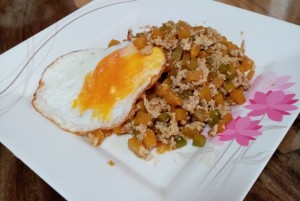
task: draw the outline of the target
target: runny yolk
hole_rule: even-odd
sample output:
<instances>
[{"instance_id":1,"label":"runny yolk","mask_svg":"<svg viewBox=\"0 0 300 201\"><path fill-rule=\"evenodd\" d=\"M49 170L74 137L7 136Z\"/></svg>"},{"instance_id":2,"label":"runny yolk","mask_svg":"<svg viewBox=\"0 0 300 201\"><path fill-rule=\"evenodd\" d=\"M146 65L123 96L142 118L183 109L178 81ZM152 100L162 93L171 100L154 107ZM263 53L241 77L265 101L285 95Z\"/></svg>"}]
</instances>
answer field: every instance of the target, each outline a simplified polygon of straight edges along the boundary
<instances>
[{"instance_id":1,"label":"runny yolk","mask_svg":"<svg viewBox=\"0 0 300 201\"><path fill-rule=\"evenodd\" d=\"M101 60L97 65L94 71L87 74L84 81L83 86L77 98L73 102L72 108L78 107L82 115L87 110L91 109L93 113L91 117L101 120L111 120L112 116L112 112L116 103L124 99L133 93L147 81L149 82L153 75L157 75L161 70L165 60L164 52L160 48L154 47L150 55L142 55L139 51L135 49L133 45L130 45L113 52Z\"/></svg>"}]
</instances>

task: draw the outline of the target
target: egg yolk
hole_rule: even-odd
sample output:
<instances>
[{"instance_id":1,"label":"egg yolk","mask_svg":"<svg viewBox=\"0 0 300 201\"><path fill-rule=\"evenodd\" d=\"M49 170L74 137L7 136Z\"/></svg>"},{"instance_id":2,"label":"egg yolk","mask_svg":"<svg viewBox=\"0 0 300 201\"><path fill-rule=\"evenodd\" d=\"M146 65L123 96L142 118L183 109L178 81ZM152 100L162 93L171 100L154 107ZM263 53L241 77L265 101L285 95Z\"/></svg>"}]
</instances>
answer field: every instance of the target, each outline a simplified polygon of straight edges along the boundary
<instances>
[{"instance_id":1,"label":"egg yolk","mask_svg":"<svg viewBox=\"0 0 300 201\"><path fill-rule=\"evenodd\" d=\"M77 98L73 102L72 108L79 108L80 113L82 114L87 110L91 109L93 112L92 117L101 120L111 120L113 109L116 103L124 99L133 93L147 81L149 82L153 75L157 75L161 70L165 61L165 57L161 48L153 47L151 55L143 55L132 45L130 45L113 52L102 59L97 65L94 71L87 74L84 81L83 86Z\"/></svg>"}]
</instances>

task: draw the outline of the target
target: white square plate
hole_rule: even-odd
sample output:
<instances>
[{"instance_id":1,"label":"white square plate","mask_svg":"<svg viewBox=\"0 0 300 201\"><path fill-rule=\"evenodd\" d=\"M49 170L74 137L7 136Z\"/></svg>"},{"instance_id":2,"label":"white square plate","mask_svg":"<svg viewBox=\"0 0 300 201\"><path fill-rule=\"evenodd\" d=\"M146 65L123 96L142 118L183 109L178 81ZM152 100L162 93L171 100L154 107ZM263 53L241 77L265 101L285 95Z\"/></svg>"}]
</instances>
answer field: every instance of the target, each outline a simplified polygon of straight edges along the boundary
<instances>
[{"instance_id":1,"label":"white square plate","mask_svg":"<svg viewBox=\"0 0 300 201\"><path fill-rule=\"evenodd\" d=\"M130 201L153 200L242 200L253 184L298 114L300 103L294 99L299 98L300 81L300 27L298 26L211 1L153 0L113 1L108 2L94 1L10 50L0 56L0 141L19 158L63 196L69 200L126 200ZM222 143L208 142L205 148L199 149L189 146L161 155L155 155L153 160L145 161L138 159L128 150L126 141L128 136L117 137L113 136L105 140L100 147L94 148L83 138L62 131L34 110L31 104L32 97L44 69L58 57L71 51L90 48L105 48L111 38L124 39L130 27L137 31L143 25L158 25L169 20L176 21L180 19L184 20L193 25L201 25L213 27L230 40L239 45L244 38L246 45L246 54L256 62L257 78L247 96L247 100L254 99L244 105L252 105L248 109L243 106L235 108L237 114L247 122L257 120L262 128L250 126L247 130L259 131L260 136L253 136L248 146L240 146L241 142L247 143L251 137L243 136L243 130L232 140ZM265 112L258 111L258 103L264 104ZM111 160L117 164L112 167L106 163ZM252 109L257 117L250 116Z\"/></svg>"}]
</instances>

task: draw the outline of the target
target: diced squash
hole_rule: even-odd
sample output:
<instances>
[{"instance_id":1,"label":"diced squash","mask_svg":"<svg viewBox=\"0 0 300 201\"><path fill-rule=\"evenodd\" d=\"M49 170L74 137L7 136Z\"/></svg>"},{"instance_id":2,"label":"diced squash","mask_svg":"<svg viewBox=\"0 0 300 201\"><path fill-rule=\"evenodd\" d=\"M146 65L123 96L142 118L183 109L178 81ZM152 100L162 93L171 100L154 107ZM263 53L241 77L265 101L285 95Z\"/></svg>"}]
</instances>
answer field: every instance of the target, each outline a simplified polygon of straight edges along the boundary
<instances>
[{"instance_id":1,"label":"diced squash","mask_svg":"<svg viewBox=\"0 0 300 201\"><path fill-rule=\"evenodd\" d=\"M217 72L210 72L208 75L208 80L212 82L216 87L216 88L220 88L222 85L224 81L222 81L224 80L220 78Z\"/></svg>"},{"instance_id":2,"label":"diced squash","mask_svg":"<svg viewBox=\"0 0 300 201\"><path fill-rule=\"evenodd\" d=\"M219 105L224 105L225 104L224 99L222 94L216 94L213 98L216 104Z\"/></svg>"},{"instance_id":3,"label":"diced squash","mask_svg":"<svg viewBox=\"0 0 300 201\"><path fill-rule=\"evenodd\" d=\"M237 70L238 68L241 73L245 73L243 66L238 62L237 63L236 61L235 66Z\"/></svg>"},{"instance_id":4,"label":"diced squash","mask_svg":"<svg viewBox=\"0 0 300 201\"><path fill-rule=\"evenodd\" d=\"M231 51L239 48L238 47L238 46L234 44L231 42L227 41L226 43L225 41L225 47L226 45L228 54L230 54Z\"/></svg>"},{"instance_id":5,"label":"diced squash","mask_svg":"<svg viewBox=\"0 0 300 201\"><path fill-rule=\"evenodd\" d=\"M221 64L218 70L220 73L225 74L227 79L231 80L234 79L237 75L236 68L234 66L230 65Z\"/></svg>"},{"instance_id":6,"label":"diced squash","mask_svg":"<svg viewBox=\"0 0 300 201\"><path fill-rule=\"evenodd\" d=\"M183 100L180 96L170 89L169 88L163 96L164 100L169 104L172 106L181 106L183 104Z\"/></svg>"},{"instance_id":7,"label":"diced squash","mask_svg":"<svg viewBox=\"0 0 300 201\"><path fill-rule=\"evenodd\" d=\"M159 142L158 141L157 149L156 147L156 151L158 154L162 154L166 152L171 150L170 145Z\"/></svg>"},{"instance_id":8,"label":"diced squash","mask_svg":"<svg viewBox=\"0 0 300 201\"><path fill-rule=\"evenodd\" d=\"M147 40L146 36L141 36L137 37L133 42L133 44L138 50L139 48L139 50L144 48L147 44Z\"/></svg>"},{"instance_id":9,"label":"diced squash","mask_svg":"<svg viewBox=\"0 0 300 201\"><path fill-rule=\"evenodd\" d=\"M94 131L91 133L89 135L90 144L94 146L97 146L101 144L105 137L102 131L101 130L97 130L95 131Z\"/></svg>"},{"instance_id":10,"label":"diced squash","mask_svg":"<svg viewBox=\"0 0 300 201\"><path fill-rule=\"evenodd\" d=\"M153 131L149 129L147 129L143 140L143 144L147 147L153 147L157 146L157 142L156 137Z\"/></svg>"},{"instance_id":11,"label":"diced squash","mask_svg":"<svg viewBox=\"0 0 300 201\"><path fill-rule=\"evenodd\" d=\"M199 58L206 58L207 55L205 51L200 51L198 55Z\"/></svg>"},{"instance_id":12,"label":"diced squash","mask_svg":"<svg viewBox=\"0 0 300 201\"><path fill-rule=\"evenodd\" d=\"M210 71L212 72L209 72L208 77L207 76L208 81L212 81L214 79L212 78L218 77L218 73L214 71Z\"/></svg>"},{"instance_id":13,"label":"diced squash","mask_svg":"<svg viewBox=\"0 0 300 201\"><path fill-rule=\"evenodd\" d=\"M190 63L188 67L188 70L192 71L197 69L198 65L197 60L198 59L194 58L190 60Z\"/></svg>"},{"instance_id":14,"label":"diced squash","mask_svg":"<svg viewBox=\"0 0 300 201\"><path fill-rule=\"evenodd\" d=\"M178 61L180 61L182 56L183 52L182 48L179 46L177 46L172 52L171 56L173 60Z\"/></svg>"},{"instance_id":15,"label":"diced squash","mask_svg":"<svg viewBox=\"0 0 300 201\"><path fill-rule=\"evenodd\" d=\"M235 67L230 65L229 67L228 65L228 69L226 73L226 78L230 80L234 79L237 75L237 72Z\"/></svg>"},{"instance_id":16,"label":"diced squash","mask_svg":"<svg viewBox=\"0 0 300 201\"><path fill-rule=\"evenodd\" d=\"M221 36L220 41L223 45L224 44L227 42L227 38L225 36Z\"/></svg>"},{"instance_id":17,"label":"diced squash","mask_svg":"<svg viewBox=\"0 0 300 201\"><path fill-rule=\"evenodd\" d=\"M221 115L219 110L218 109L214 109L210 111L210 115L211 121L210 120L209 124L212 128L215 124L219 123L220 117Z\"/></svg>"},{"instance_id":18,"label":"diced squash","mask_svg":"<svg viewBox=\"0 0 300 201\"><path fill-rule=\"evenodd\" d=\"M172 28L171 26L164 25L159 28L162 33L165 34L171 32Z\"/></svg>"},{"instance_id":19,"label":"diced squash","mask_svg":"<svg viewBox=\"0 0 300 201\"><path fill-rule=\"evenodd\" d=\"M176 121L187 120L187 116L188 116L186 111L185 110L181 108L178 108L174 110L175 116Z\"/></svg>"},{"instance_id":20,"label":"diced squash","mask_svg":"<svg viewBox=\"0 0 300 201\"><path fill-rule=\"evenodd\" d=\"M199 54L201 49L200 45L197 45L195 46L190 50L191 58L192 59L196 58Z\"/></svg>"},{"instance_id":21,"label":"diced squash","mask_svg":"<svg viewBox=\"0 0 300 201\"><path fill-rule=\"evenodd\" d=\"M159 120L157 121L163 122L167 122L170 118L169 114L167 112L163 112L165 113L160 114L157 119Z\"/></svg>"},{"instance_id":22,"label":"diced squash","mask_svg":"<svg viewBox=\"0 0 300 201\"><path fill-rule=\"evenodd\" d=\"M205 99L206 101L210 101L212 98L211 92L209 87L205 86L201 88L199 92L199 98L201 99Z\"/></svg>"},{"instance_id":23,"label":"diced squash","mask_svg":"<svg viewBox=\"0 0 300 201\"><path fill-rule=\"evenodd\" d=\"M247 57L242 61L242 64L241 65L244 71L245 72L246 72L253 68L254 64L253 60L252 60Z\"/></svg>"},{"instance_id":24,"label":"diced squash","mask_svg":"<svg viewBox=\"0 0 300 201\"><path fill-rule=\"evenodd\" d=\"M197 70L193 71L187 71L185 74L187 83L188 82L198 81L203 78L203 71L201 70Z\"/></svg>"},{"instance_id":25,"label":"diced squash","mask_svg":"<svg viewBox=\"0 0 300 201\"><path fill-rule=\"evenodd\" d=\"M196 109L193 114L193 115L198 121L202 122L206 120L208 115L206 111L203 109Z\"/></svg>"},{"instance_id":26,"label":"diced squash","mask_svg":"<svg viewBox=\"0 0 300 201\"><path fill-rule=\"evenodd\" d=\"M134 119L134 124L137 125L141 124L148 125L152 120L152 116L146 112L142 111L141 111L137 112L137 113Z\"/></svg>"},{"instance_id":27,"label":"diced squash","mask_svg":"<svg viewBox=\"0 0 300 201\"><path fill-rule=\"evenodd\" d=\"M240 89L234 89L231 93L230 91L230 96L233 100L234 101L238 104L240 104L240 105L246 102L246 99L242 90Z\"/></svg>"},{"instance_id":28,"label":"diced squash","mask_svg":"<svg viewBox=\"0 0 300 201\"><path fill-rule=\"evenodd\" d=\"M212 83L217 87L215 88L220 88L224 82L223 78L222 80L218 75L217 77L213 78Z\"/></svg>"},{"instance_id":29,"label":"diced squash","mask_svg":"<svg viewBox=\"0 0 300 201\"><path fill-rule=\"evenodd\" d=\"M218 122L218 126L217 131L219 132L223 132L225 130L225 126L226 126L225 120L221 120Z\"/></svg>"},{"instance_id":30,"label":"diced squash","mask_svg":"<svg viewBox=\"0 0 300 201\"><path fill-rule=\"evenodd\" d=\"M184 52L182 58L182 67L184 68L188 68L190 63L190 60L191 56L189 52Z\"/></svg>"},{"instance_id":31,"label":"diced squash","mask_svg":"<svg viewBox=\"0 0 300 201\"><path fill-rule=\"evenodd\" d=\"M191 35L191 26L187 23L183 21L178 21L177 25L178 37L180 39L189 38Z\"/></svg>"},{"instance_id":32,"label":"diced squash","mask_svg":"<svg viewBox=\"0 0 300 201\"><path fill-rule=\"evenodd\" d=\"M164 33L159 29L153 29L151 34L151 38L153 39L162 38L164 37Z\"/></svg>"},{"instance_id":33,"label":"diced squash","mask_svg":"<svg viewBox=\"0 0 300 201\"><path fill-rule=\"evenodd\" d=\"M223 85L224 89L228 92L230 92L234 90L235 88L235 86L233 82L231 81L225 81Z\"/></svg>"},{"instance_id":34,"label":"diced squash","mask_svg":"<svg viewBox=\"0 0 300 201\"><path fill-rule=\"evenodd\" d=\"M164 84L158 84L157 86L156 84L155 90L156 94L161 97L163 97L166 93L169 89L170 90L168 85Z\"/></svg>"},{"instance_id":35,"label":"diced squash","mask_svg":"<svg viewBox=\"0 0 300 201\"><path fill-rule=\"evenodd\" d=\"M255 70L251 69L248 73L247 75L247 79L250 80L252 79L255 73Z\"/></svg>"},{"instance_id":36,"label":"diced squash","mask_svg":"<svg viewBox=\"0 0 300 201\"><path fill-rule=\"evenodd\" d=\"M141 157L140 152L141 149L145 148L141 141L140 141L135 137L131 137L133 138L128 139L128 148L135 154L139 157Z\"/></svg>"},{"instance_id":37,"label":"diced squash","mask_svg":"<svg viewBox=\"0 0 300 201\"><path fill-rule=\"evenodd\" d=\"M188 90L187 91L183 91L181 94L181 96L185 98L190 98L188 97L193 96L193 92Z\"/></svg>"},{"instance_id":38,"label":"diced squash","mask_svg":"<svg viewBox=\"0 0 300 201\"><path fill-rule=\"evenodd\" d=\"M224 64L220 64L219 68L218 69L219 72L223 74L226 74L229 68L229 66Z\"/></svg>"},{"instance_id":39,"label":"diced squash","mask_svg":"<svg viewBox=\"0 0 300 201\"><path fill-rule=\"evenodd\" d=\"M119 45L120 43L120 41L113 39L109 42L108 47L116 46L114 45Z\"/></svg>"},{"instance_id":40,"label":"diced squash","mask_svg":"<svg viewBox=\"0 0 300 201\"><path fill-rule=\"evenodd\" d=\"M226 125L230 123L231 122L233 118L231 114L232 113L226 113L223 117L222 119L224 120Z\"/></svg>"},{"instance_id":41,"label":"diced squash","mask_svg":"<svg viewBox=\"0 0 300 201\"><path fill-rule=\"evenodd\" d=\"M182 134L187 137L192 139L194 136L195 135L199 133L200 132L196 129L192 129L186 126L184 128L183 126Z\"/></svg>"},{"instance_id":42,"label":"diced squash","mask_svg":"<svg viewBox=\"0 0 300 201\"><path fill-rule=\"evenodd\" d=\"M172 81L169 77L165 79L162 84L164 84L168 86L171 86L172 85Z\"/></svg>"}]
</instances>

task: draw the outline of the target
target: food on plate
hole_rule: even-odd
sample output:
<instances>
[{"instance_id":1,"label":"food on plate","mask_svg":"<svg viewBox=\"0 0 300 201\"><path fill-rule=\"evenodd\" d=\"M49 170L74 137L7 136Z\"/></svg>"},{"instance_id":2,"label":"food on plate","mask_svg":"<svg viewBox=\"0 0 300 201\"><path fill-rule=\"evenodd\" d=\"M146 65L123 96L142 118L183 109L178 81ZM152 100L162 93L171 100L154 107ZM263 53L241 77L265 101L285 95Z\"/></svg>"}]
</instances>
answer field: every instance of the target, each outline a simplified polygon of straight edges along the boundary
<instances>
[{"instance_id":1,"label":"food on plate","mask_svg":"<svg viewBox=\"0 0 300 201\"><path fill-rule=\"evenodd\" d=\"M200 26L192 26L182 20L175 23L170 21L160 26L152 26L146 31L134 35L130 29L128 35L128 40L132 42L140 52L146 55L152 53L152 48L157 47L162 48L166 56L167 61L165 69L158 81L138 99L133 111L134 113L123 125L112 130L110 132L121 134L124 133L132 133L132 137L128 141L128 146L137 156L147 160L152 158L151 150L155 148L160 153L182 147L186 145L189 138L192 142L192 146L203 147L206 142L206 138L203 132L205 126L209 126L208 135L215 136L219 133L225 130L226 126L232 119L231 110L231 106L243 104L246 100L243 92L249 88L249 81L255 72L254 67L254 62L244 54L244 45L239 47L228 40L212 28Z\"/></svg>"},{"instance_id":2,"label":"food on plate","mask_svg":"<svg viewBox=\"0 0 300 201\"><path fill-rule=\"evenodd\" d=\"M132 134L128 141L128 148L139 157L149 161L153 157L151 152L154 148L159 153L176 149L187 145L189 140L194 147L204 147L207 139L203 130L205 126L209 127L207 135L214 136L225 130L226 126L232 119L231 106L243 104L246 100L243 92L250 87L249 82L255 73L254 62L245 55L244 44L239 47L210 27L193 26L183 21L174 22L169 21L159 26L152 26L142 32L134 34L130 29L125 43L114 39L109 42L107 50L91 53L92 50L72 53L60 58L47 68L41 80L40 85L34 97L33 104L36 109L64 129L76 133L87 134L92 145L98 146L108 136L114 133L118 135L127 134ZM79 65L83 62L89 63L91 65ZM107 67L115 69L111 71L106 70ZM109 65L103 64L108 60ZM134 56L128 56L133 52ZM124 66L122 62L129 64ZM126 56L122 57L123 52Z\"/></svg>"},{"instance_id":3,"label":"food on plate","mask_svg":"<svg viewBox=\"0 0 300 201\"><path fill-rule=\"evenodd\" d=\"M143 55L131 44L127 44L122 46L115 46L104 51L100 50L85 50L70 53L59 58L48 67L43 74L38 88L35 94L32 102L35 109L55 123L64 130L80 134L87 134L98 129L109 129L118 126L127 119L137 98L158 79L163 71L165 62L165 56L161 48L154 48L151 54Z\"/></svg>"}]
</instances>

